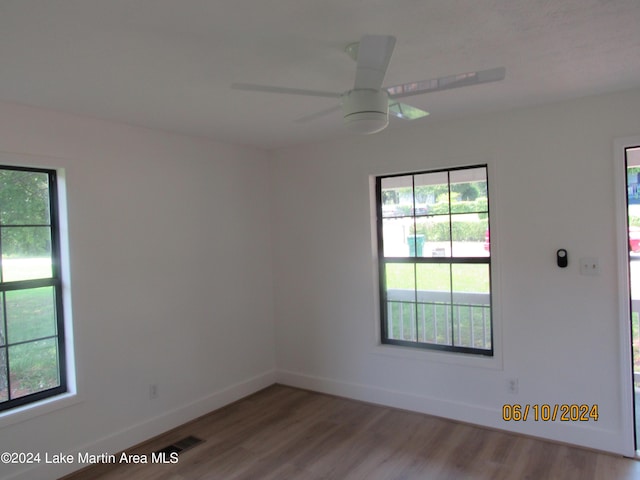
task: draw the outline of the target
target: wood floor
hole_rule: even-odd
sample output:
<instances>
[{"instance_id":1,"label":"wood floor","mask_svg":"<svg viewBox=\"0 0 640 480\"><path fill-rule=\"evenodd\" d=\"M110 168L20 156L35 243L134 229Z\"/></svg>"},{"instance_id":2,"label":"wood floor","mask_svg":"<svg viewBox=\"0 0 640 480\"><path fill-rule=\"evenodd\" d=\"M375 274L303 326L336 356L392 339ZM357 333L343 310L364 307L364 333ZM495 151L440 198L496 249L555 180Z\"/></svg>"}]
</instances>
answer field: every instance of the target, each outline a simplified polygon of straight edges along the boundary
<instances>
[{"instance_id":1,"label":"wood floor","mask_svg":"<svg viewBox=\"0 0 640 480\"><path fill-rule=\"evenodd\" d=\"M130 453L149 454L188 436L196 436L206 441L181 453L176 464L158 464L138 465L114 464L97 465L68 476L64 480L117 480L189 480L202 479L249 480L392 479L467 480L530 479L581 479L625 480L640 479L640 462L611 455L481 428L429 416L306 391L279 385L275 385L169 432L133 449Z\"/></svg>"}]
</instances>

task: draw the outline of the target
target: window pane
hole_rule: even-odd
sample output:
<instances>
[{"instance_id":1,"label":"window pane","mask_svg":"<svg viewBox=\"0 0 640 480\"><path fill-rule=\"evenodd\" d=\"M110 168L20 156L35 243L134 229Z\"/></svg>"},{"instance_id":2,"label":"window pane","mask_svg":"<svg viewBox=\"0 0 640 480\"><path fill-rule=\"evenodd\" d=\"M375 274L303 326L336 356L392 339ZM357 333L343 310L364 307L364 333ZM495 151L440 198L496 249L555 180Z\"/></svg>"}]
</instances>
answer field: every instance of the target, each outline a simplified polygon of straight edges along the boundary
<instances>
[{"instance_id":1,"label":"window pane","mask_svg":"<svg viewBox=\"0 0 640 480\"><path fill-rule=\"evenodd\" d=\"M429 219L425 216L419 216L414 218L414 223L411 225L410 234L407 239L407 243L410 256L419 257L430 256L428 240Z\"/></svg>"},{"instance_id":2,"label":"window pane","mask_svg":"<svg viewBox=\"0 0 640 480\"><path fill-rule=\"evenodd\" d=\"M458 293L474 293L489 294L489 264L481 264L452 264L452 282L454 295Z\"/></svg>"},{"instance_id":3,"label":"window pane","mask_svg":"<svg viewBox=\"0 0 640 480\"><path fill-rule=\"evenodd\" d=\"M426 217L416 217L416 231L423 237L418 237L419 244L424 245L417 252L417 256L422 257L447 257L451 256L450 230L450 217L446 214Z\"/></svg>"},{"instance_id":4,"label":"window pane","mask_svg":"<svg viewBox=\"0 0 640 480\"><path fill-rule=\"evenodd\" d=\"M52 277L51 252L51 227L6 227L1 230L2 260L2 278L3 282L42 278L48 278Z\"/></svg>"},{"instance_id":5,"label":"window pane","mask_svg":"<svg viewBox=\"0 0 640 480\"><path fill-rule=\"evenodd\" d=\"M487 217L480 218L479 214L474 213L472 214L460 214L452 215L452 248L454 257L485 257L489 256L489 251L485 247L485 242L489 226Z\"/></svg>"},{"instance_id":6,"label":"window pane","mask_svg":"<svg viewBox=\"0 0 640 480\"><path fill-rule=\"evenodd\" d=\"M451 297L450 264L418 264L416 268L417 274L417 318L418 340L422 342L444 344L450 344L451 335L450 308Z\"/></svg>"},{"instance_id":7,"label":"window pane","mask_svg":"<svg viewBox=\"0 0 640 480\"><path fill-rule=\"evenodd\" d=\"M389 177L381 180L382 210L382 216L385 218L391 217L408 216L412 215L413 203L412 176L401 176L399 177Z\"/></svg>"},{"instance_id":8,"label":"window pane","mask_svg":"<svg viewBox=\"0 0 640 480\"><path fill-rule=\"evenodd\" d=\"M10 291L6 292L6 307L8 338L9 344L55 335L56 326L54 292L53 286L33 289ZM15 370L12 364L11 369Z\"/></svg>"},{"instance_id":9,"label":"window pane","mask_svg":"<svg viewBox=\"0 0 640 480\"><path fill-rule=\"evenodd\" d=\"M6 363L6 348L2 347L0 350L0 402L8 400L8 389Z\"/></svg>"},{"instance_id":10,"label":"window pane","mask_svg":"<svg viewBox=\"0 0 640 480\"><path fill-rule=\"evenodd\" d=\"M451 188L451 213L485 212L488 212L487 193L486 170L485 166L480 168L457 170L450 172Z\"/></svg>"},{"instance_id":11,"label":"window pane","mask_svg":"<svg viewBox=\"0 0 640 480\"><path fill-rule=\"evenodd\" d=\"M410 230L413 223L410 217L403 218L383 218L383 241L384 251L383 253L385 257L407 257L409 254L409 249L407 239Z\"/></svg>"},{"instance_id":12,"label":"window pane","mask_svg":"<svg viewBox=\"0 0 640 480\"><path fill-rule=\"evenodd\" d=\"M433 215L442 214L449 214L448 195L448 176L447 172L434 172L436 173L419 174L414 177L415 187L415 195L416 215L423 214Z\"/></svg>"},{"instance_id":13,"label":"window pane","mask_svg":"<svg viewBox=\"0 0 640 480\"><path fill-rule=\"evenodd\" d=\"M11 399L27 395L59 386L59 371L56 339L46 339L9 347L9 361L11 368Z\"/></svg>"},{"instance_id":14,"label":"window pane","mask_svg":"<svg viewBox=\"0 0 640 480\"><path fill-rule=\"evenodd\" d=\"M453 335L455 340L454 345L459 346L490 349L491 345L490 323L491 319L489 287L489 264L453 264L452 269L453 294L452 319L454 327Z\"/></svg>"},{"instance_id":15,"label":"window pane","mask_svg":"<svg viewBox=\"0 0 640 480\"><path fill-rule=\"evenodd\" d=\"M409 233L406 237L407 255L410 257L423 256L425 248L425 235L422 233L416 233L415 227L412 223L410 230L409 228Z\"/></svg>"},{"instance_id":16,"label":"window pane","mask_svg":"<svg viewBox=\"0 0 640 480\"><path fill-rule=\"evenodd\" d=\"M46 225L50 224L48 173L11 170L0 170L0 223L4 225Z\"/></svg>"},{"instance_id":17,"label":"window pane","mask_svg":"<svg viewBox=\"0 0 640 480\"><path fill-rule=\"evenodd\" d=\"M416 320L415 322L416 308L416 304L413 302L387 301L387 337L391 339L417 342Z\"/></svg>"},{"instance_id":18,"label":"window pane","mask_svg":"<svg viewBox=\"0 0 640 480\"><path fill-rule=\"evenodd\" d=\"M414 264L398 263L386 263L386 282L387 290L394 289L402 289L415 290L415 268Z\"/></svg>"},{"instance_id":19,"label":"window pane","mask_svg":"<svg viewBox=\"0 0 640 480\"><path fill-rule=\"evenodd\" d=\"M417 341L416 322L415 323L416 304L411 302L405 302L389 301L387 304L387 339L410 341L414 342Z\"/></svg>"},{"instance_id":20,"label":"window pane","mask_svg":"<svg viewBox=\"0 0 640 480\"><path fill-rule=\"evenodd\" d=\"M8 400L7 378L6 347L6 335L4 329L4 300L3 302L4 293L0 293L0 402Z\"/></svg>"},{"instance_id":21,"label":"window pane","mask_svg":"<svg viewBox=\"0 0 640 480\"><path fill-rule=\"evenodd\" d=\"M441 302L442 301L450 302L451 279L450 266L447 262L447 264L420 264L416 265L417 288L419 292L418 297L418 301L430 301L426 298L421 297L421 292L445 292L445 297L438 297L435 301Z\"/></svg>"},{"instance_id":22,"label":"window pane","mask_svg":"<svg viewBox=\"0 0 640 480\"><path fill-rule=\"evenodd\" d=\"M0 346L2 346L6 344L6 337L4 315L4 293L0 292ZM1 366L1 361L0 364Z\"/></svg>"},{"instance_id":23,"label":"window pane","mask_svg":"<svg viewBox=\"0 0 640 480\"><path fill-rule=\"evenodd\" d=\"M405 264L391 263L386 265L387 299L387 310L386 314L387 320L387 330L388 338L410 341L415 341L417 337L415 317L416 311L415 294L415 266L412 264Z\"/></svg>"},{"instance_id":24,"label":"window pane","mask_svg":"<svg viewBox=\"0 0 640 480\"><path fill-rule=\"evenodd\" d=\"M417 325L419 342L446 345L452 345L452 325L450 319L450 313L451 309L450 304L430 303L419 303L417 311L418 320Z\"/></svg>"}]
</instances>

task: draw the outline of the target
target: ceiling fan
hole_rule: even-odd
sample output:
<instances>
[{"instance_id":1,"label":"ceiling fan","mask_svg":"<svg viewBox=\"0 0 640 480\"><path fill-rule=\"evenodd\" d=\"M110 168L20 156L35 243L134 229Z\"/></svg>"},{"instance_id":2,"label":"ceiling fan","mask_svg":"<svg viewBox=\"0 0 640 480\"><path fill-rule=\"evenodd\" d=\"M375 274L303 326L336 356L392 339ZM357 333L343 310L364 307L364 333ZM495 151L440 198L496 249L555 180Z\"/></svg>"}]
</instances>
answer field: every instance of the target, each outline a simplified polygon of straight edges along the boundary
<instances>
[{"instance_id":1,"label":"ceiling fan","mask_svg":"<svg viewBox=\"0 0 640 480\"><path fill-rule=\"evenodd\" d=\"M429 113L418 108L399 102L398 99L415 95L485 83L503 80L505 76L505 68L501 67L384 87L382 85L396 41L395 37L384 35L364 35L359 42L348 45L344 51L357 63L355 80L353 88L343 93L241 83L232 83L231 88L241 90L335 98L340 99L340 104L332 108L303 117L297 121L307 121L335 111L341 108L345 125L352 130L364 134L376 133L387 127L389 114L402 119L412 120L424 117Z\"/></svg>"}]
</instances>

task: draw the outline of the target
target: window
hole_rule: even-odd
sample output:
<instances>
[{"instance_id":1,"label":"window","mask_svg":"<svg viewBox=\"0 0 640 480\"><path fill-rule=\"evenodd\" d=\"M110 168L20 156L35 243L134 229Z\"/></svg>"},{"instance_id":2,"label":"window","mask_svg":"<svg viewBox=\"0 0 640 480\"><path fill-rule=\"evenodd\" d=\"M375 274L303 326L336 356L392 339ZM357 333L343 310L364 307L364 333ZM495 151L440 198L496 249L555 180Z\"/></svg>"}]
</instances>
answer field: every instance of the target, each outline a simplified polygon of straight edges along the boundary
<instances>
[{"instance_id":1,"label":"window","mask_svg":"<svg viewBox=\"0 0 640 480\"><path fill-rule=\"evenodd\" d=\"M489 235L489 214L487 165L376 177L377 230L381 309L381 343L493 356L491 301L491 261Z\"/></svg>"},{"instance_id":2,"label":"window","mask_svg":"<svg viewBox=\"0 0 640 480\"><path fill-rule=\"evenodd\" d=\"M60 270L60 262L56 175L52 170L11 167L0 167L0 411L66 392L65 359Z\"/></svg>"}]
</instances>

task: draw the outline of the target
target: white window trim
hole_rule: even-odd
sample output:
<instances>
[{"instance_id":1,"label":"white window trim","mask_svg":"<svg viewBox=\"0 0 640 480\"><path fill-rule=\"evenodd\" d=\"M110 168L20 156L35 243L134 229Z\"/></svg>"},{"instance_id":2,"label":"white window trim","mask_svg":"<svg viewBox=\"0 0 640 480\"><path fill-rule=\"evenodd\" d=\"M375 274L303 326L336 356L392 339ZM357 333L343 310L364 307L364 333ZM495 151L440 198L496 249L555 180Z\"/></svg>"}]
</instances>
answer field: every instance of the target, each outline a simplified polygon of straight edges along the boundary
<instances>
[{"instance_id":1,"label":"white window trim","mask_svg":"<svg viewBox=\"0 0 640 480\"><path fill-rule=\"evenodd\" d=\"M375 173L369 174L371 254L372 287L374 296L373 315L369 336L369 354L378 355L428 363L437 363L495 370L504 371L502 341L501 288L500 265L500 233L493 225L499 224L498 193L496 186L499 182L496 168L493 159L481 158L473 158L454 165L444 165L428 166L424 168L429 170L447 169L470 166L482 163L487 165L489 200L489 227L492 232L491 241L491 278L493 345L493 356L480 355L406 347L382 343L380 327L380 289L377 236L376 185L376 177L388 174L388 172ZM408 175L417 169L406 170Z\"/></svg>"},{"instance_id":2,"label":"white window trim","mask_svg":"<svg viewBox=\"0 0 640 480\"><path fill-rule=\"evenodd\" d=\"M628 254L628 226L626 197L627 193L626 175L624 169L626 148L640 145L640 136L634 136L614 139L613 166L616 208L615 212L617 237L616 242L618 285L618 311L620 351L620 369L622 432L624 447L623 455L629 457L635 457L634 440L634 407L633 403L634 395L632 382L633 374L631 348L631 332L629 326L630 313L629 296L630 292ZM640 416L640 411L635 413Z\"/></svg>"}]
</instances>

